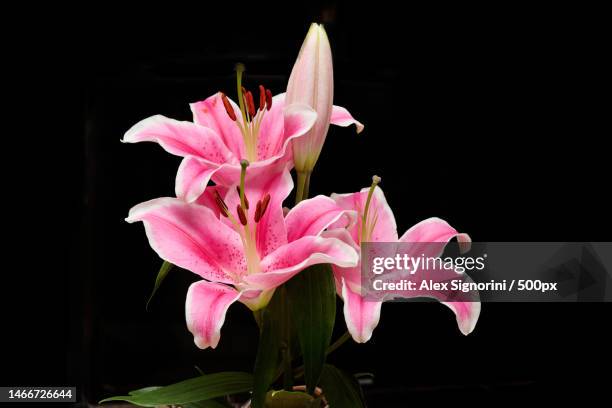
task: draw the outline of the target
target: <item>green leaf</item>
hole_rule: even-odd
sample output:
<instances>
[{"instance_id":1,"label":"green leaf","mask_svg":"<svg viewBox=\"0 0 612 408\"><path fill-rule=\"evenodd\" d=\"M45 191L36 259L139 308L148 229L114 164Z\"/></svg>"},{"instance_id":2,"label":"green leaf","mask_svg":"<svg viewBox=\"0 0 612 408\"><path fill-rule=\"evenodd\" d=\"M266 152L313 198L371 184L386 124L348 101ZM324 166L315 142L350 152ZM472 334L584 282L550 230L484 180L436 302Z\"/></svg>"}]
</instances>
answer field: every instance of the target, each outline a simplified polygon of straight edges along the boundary
<instances>
[{"instance_id":1,"label":"green leaf","mask_svg":"<svg viewBox=\"0 0 612 408\"><path fill-rule=\"evenodd\" d=\"M183 405L183 408L227 408L227 404L223 404L218 400L208 400L206 401L201 401L190 403ZM130 391L129 393L130 397L159 389L164 387L156 386L146 387L141 389Z\"/></svg>"},{"instance_id":2,"label":"green leaf","mask_svg":"<svg viewBox=\"0 0 612 408\"><path fill-rule=\"evenodd\" d=\"M148 310L149 305L153 297L156 293L160 286L170 270L172 269L174 265L166 261L164 261L161 266L155 281L154 287L152 292L146 304L146 310Z\"/></svg>"},{"instance_id":3,"label":"green leaf","mask_svg":"<svg viewBox=\"0 0 612 408\"><path fill-rule=\"evenodd\" d=\"M152 391L158 389L162 388L164 387L156 386L149 386L151 387L146 387L141 389L130 391L128 395L133 396L141 394Z\"/></svg>"},{"instance_id":4,"label":"green leaf","mask_svg":"<svg viewBox=\"0 0 612 408\"><path fill-rule=\"evenodd\" d=\"M138 405L148 407L152 407L160 405L181 405L208 400L227 395L234 394L251 390L253 385L253 377L250 373L236 372L224 372L200 376L167 386L157 388L150 390L144 389L133 391L129 396L117 396L104 399L100 403L119 400L126 401Z\"/></svg>"},{"instance_id":5,"label":"green leaf","mask_svg":"<svg viewBox=\"0 0 612 408\"><path fill-rule=\"evenodd\" d=\"M319 264L309 267L293 278L287 284L288 296L291 306L291 321L297 333L304 362L304 375L308 392L312 395L318 383L325 363L326 351L330 344L336 315L336 291L331 268L329 264Z\"/></svg>"},{"instance_id":6,"label":"green leaf","mask_svg":"<svg viewBox=\"0 0 612 408\"><path fill-rule=\"evenodd\" d=\"M217 400L213 400L201 401L190 403L183 405L183 408L227 408L227 404L223 404L218 398ZM132 396L152 391L157 389L164 388L157 386L152 386L128 392L131 397Z\"/></svg>"},{"instance_id":7,"label":"green leaf","mask_svg":"<svg viewBox=\"0 0 612 408\"><path fill-rule=\"evenodd\" d=\"M254 369L254 379L252 403L253 408L263 408L266 394L275 378L281 359L281 350L283 331L283 301L280 288L278 288L266 308L261 311L260 316L260 320L261 328L257 354Z\"/></svg>"},{"instance_id":8,"label":"green leaf","mask_svg":"<svg viewBox=\"0 0 612 408\"><path fill-rule=\"evenodd\" d=\"M223 404L214 400L209 400L205 401L200 401L186 404L182 405L182 408L227 408L228 406L227 404Z\"/></svg>"},{"instance_id":9,"label":"green leaf","mask_svg":"<svg viewBox=\"0 0 612 408\"><path fill-rule=\"evenodd\" d=\"M338 369L331 365L325 364L321 377L320 384L324 395L331 408L341 408L348 407L355 408L366 407L361 389L355 377Z\"/></svg>"}]
</instances>

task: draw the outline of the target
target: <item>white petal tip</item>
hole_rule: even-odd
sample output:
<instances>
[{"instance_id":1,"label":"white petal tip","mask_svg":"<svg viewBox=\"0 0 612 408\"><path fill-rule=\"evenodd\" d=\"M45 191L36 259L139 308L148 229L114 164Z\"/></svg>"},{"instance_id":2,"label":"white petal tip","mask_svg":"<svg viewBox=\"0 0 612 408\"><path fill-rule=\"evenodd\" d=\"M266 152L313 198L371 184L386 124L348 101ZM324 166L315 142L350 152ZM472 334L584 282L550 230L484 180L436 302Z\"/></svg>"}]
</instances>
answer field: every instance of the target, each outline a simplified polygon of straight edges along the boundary
<instances>
[{"instance_id":1,"label":"white petal tip","mask_svg":"<svg viewBox=\"0 0 612 408\"><path fill-rule=\"evenodd\" d=\"M199 337L194 337L194 342L195 344L198 348L203 350L209 348L215 349L217 345L218 344L210 344L208 343L203 339Z\"/></svg>"}]
</instances>

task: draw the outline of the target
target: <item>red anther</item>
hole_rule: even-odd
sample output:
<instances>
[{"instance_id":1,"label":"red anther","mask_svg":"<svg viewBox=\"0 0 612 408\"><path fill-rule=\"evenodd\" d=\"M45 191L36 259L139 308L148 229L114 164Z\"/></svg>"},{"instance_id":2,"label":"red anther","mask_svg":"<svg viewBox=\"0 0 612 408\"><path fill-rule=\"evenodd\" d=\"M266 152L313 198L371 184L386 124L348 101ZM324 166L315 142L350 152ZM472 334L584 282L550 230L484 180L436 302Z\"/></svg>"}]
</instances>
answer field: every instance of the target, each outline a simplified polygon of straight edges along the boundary
<instances>
[{"instance_id":1,"label":"red anther","mask_svg":"<svg viewBox=\"0 0 612 408\"><path fill-rule=\"evenodd\" d=\"M222 101L226 111L229 117L234 121L236 121L236 116L234 110L225 94L222 93Z\"/></svg>"},{"instance_id":2,"label":"red anther","mask_svg":"<svg viewBox=\"0 0 612 408\"><path fill-rule=\"evenodd\" d=\"M261 210L260 219L264 215L266 211L270 201L270 194L268 193L261 201Z\"/></svg>"},{"instance_id":3,"label":"red anther","mask_svg":"<svg viewBox=\"0 0 612 408\"><path fill-rule=\"evenodd\" d=\"M237 205L237 211L238 217L242 225L247 225L247 220L246 215L243 209L240 205Z\"/></svg>"},{"instance_id":4,"label":"red anther","mask_svg":"<svg viewBox=\"0 0 612 408\"><path fill-rule=\"evenodd\" d=\"M268 111L271 109L272 105L272 94L270 90L268 89L266 89L266 106Z\"/></svg>"},{"instance_id":5,"label":"red anther","mask_svg":"<svg viewBox=\"0 0 612 408\"><path fill-rule=\"evenodd\" d=\"M214 194L214 198L217 205L219 209L221 214L225 217L228 217L228 208L224 201L221 197L219 193L215 189Z\"/></svg>"},{"instance_id":6,"label":"red anther","mask_svg":"<svg viewBox=\"0 0 612 408\"><path fill-rule=\"evenodd\" d=\"M245 206L248 211L249 208L249 203L246 194L244 196ZM240 186L237 185L236 188L238 194L240 197L241 191Z\"/></svg>"},{"instance_id":7,"label":"red anther","mask_svg":"<svg viewBox=\"0 0 612 408\"><path fill-rule=\"evenodd\" d=\"M262 111L265 109L266 103L266 89L261 85L259 85L259 93L260 91L259 97L260 95L259 102L259 110Z\"/></svg>"},{"instance_id":8,"label":"red anther","mask_svg":"<svg viewBox=\"0 0 612 408\"><path fill-rule=\"evenodd\" d=\"M255 116L256 111L255 110L254 102L252 93L249 91L247 91L246 96L246 101L249 114L251 118Z\"/></svg>"},{"instance_id":9,"label":"red anther","mask_svg":"<svg viewBox=\"0 0 612 408\"><path fill-rule=\"evenodd\" d=\"M257 203L255 212L254 216L254 220L257 224L261 218L261 205L262 203L260 199Z\"/></svg>"},{"instance_id":10,"label":"red anther","mask_svg":"<svg viewBox=\"0 0 612 408\"><path fill-rule=\"evenodd\" d=\"M246 88L243 86L241 88L242 95L245 96L247 92Z\"/></svg>"}]
</instances>

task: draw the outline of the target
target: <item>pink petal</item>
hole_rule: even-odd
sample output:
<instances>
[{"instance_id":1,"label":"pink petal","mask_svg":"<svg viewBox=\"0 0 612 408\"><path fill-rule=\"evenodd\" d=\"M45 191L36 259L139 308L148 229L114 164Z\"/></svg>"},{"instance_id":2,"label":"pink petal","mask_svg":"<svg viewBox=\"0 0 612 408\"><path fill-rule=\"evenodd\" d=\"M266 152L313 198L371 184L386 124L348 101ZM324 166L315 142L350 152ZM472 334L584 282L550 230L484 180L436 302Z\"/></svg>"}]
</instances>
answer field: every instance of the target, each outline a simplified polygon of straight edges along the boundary
<instances>
[{"instance_id":1,"label":"pink petal","mask_svg":"<svg viewBox=\"0 0 612 408\"><path fill-rule=\"evenodd\" d=\"M347 244L353 248L358 252L359 252L361 248L359 244L354 241L352 237L347 228L331 228L321 234L321 236L325 238L335 238Z\"/></svg>"},{"instance_id":2,"label":"pink petal","mask_svg":"<svg viewBox=\"0 0 612 408\"><path fill-rule=\"evenodd\" d=\"M245 282L254 288L267 289L277 287L310 265L325 263L329 263L345 267L355 266L358 262L358 255L355 250L348 245L335 238L325 238L313 236L306 236L282 246L261 260L261 265L263 272L243 277Z\"/></svg>"},{"instance_id":3,"label":"pink petal","mask_svg":"<svg viewBox=\"0 0 612 408\"><path fill-rule=\"evenodd\" d=\"M210 129L188 122L173 120L160 115L156 115L143 120L126 132L123 142L132 143L147 141L159 143L169 153L179 156L194 156L199 157L209 162L217 164L235 160L234 156L224 144L217 133Z\"/></svg>"},{"instance_id":4,"label":"pink petal","mask_svg":"<svg viewBox=\"0 0 612 408\"><path fill-rule=\"evenodd\" d=\"M371 242L395 242L398 238L396 222L392 211L387 202L382 190L377 186L373 193L370 205L369 214L370 220L377 216L377 220L370 239ZM341 207L348 210L353 210L358 212L358 216L357 223L348 229L355 242L360 244L360 233L362 222L361 218L365 209L369 188L363 188L359 193L341 194L332 194L331 198ZM337 228L339 225L333 225L329 228Z\"/></svg>"},{"instance_id":5,"label":"pink petal","mask_svg":"<svg viewBox=\"0 0 612 408\"><path fill-rule=\"evenodd\" d=\"M277 142L281 143L280 148L276 151L266 148L265 158L260 157L259 161L251 162L247 172L249 177L254 178L264 175L269 172L269 165L275 165L279 162L291 162L292 155L290 142L294 139L302 136L312 125L316 119L316 113L306 106L294 105L283 110L283 129ZM230 162L220 167L218 171L213 174L212 179L215 183L223 185L229 185L237 183L239 180L241 167L238 162ZM264 134L259 135L265 139Z\"/></svg>"},{"instance_id":6,"label":"pink petal","mask_svg":"<svg viewBox=\"0 0 612 408\"><path fill-rule=\"evenodd\" d=\"M234 303L240 296L241 294L233 288L229 286L217 283L204 281L199 281L194 283L189 287L186 299L186 318L188 329L194 336L194 342L201 350L209 347L216 348L219 342L220 336L220 331L225 319L226 313L230 305Z\"/></svg>"},{"instance_id":7,"label":"pink petal","mask_svg":"<svg viewBox=\"0 0 612 408\"><path fill-rule=\"evenodd\" d=\"M354 340L358 343L365 343L371 338L373 331L379 323L382 302L372 301L365 301L363 297L353 291L347 286L345 281L342 279L342 297L344 301L344 306L343 310L348 330Z\"/></svg>"},{"instance_id":8,"label":"pink petal","mask_svg":"<svg viewBox=\"0 0 612 408\"><path fill-rule=\"evenodd\" d=\"M328 197L320 195L313 198L302 201L292 209L290 210L285 219L285 223L287 228L287 238L289 242L296 240L304 236L311 235L318 235L329 226L335 223L344 221L345 227L355 220L356 215L354 211L345 210L337 205L335 201Z\"/></svg>"},{"instance_id":9,"label":"pink petal","mask_svg":"<svg viewBox=\"0 0 612 408\"><path fill-rule=\"evenodd\" d=\"M357 266L345 268L334 265L332 267L336 284L336 288L339 295L342 295L341 288L341 284L343 280L350 290L358 294L361 290L361 262Z\"/></svg>"},{"instance_id":10,"label":"pink petal","mask_svg":"<svg viewBox=\"0 0 612 408\"><path fill-rule=\"evenodd\" d=\"M221 99L222 94L219 92L203 101L190 104L193 115L193 119L196 124L209 128L216 132L224 143L232 152L235 157L240 158L245 157L245 151L243 138L242 134L237 125L228 115ZM239 108L232 100L227 98L232 106L238 122L242 124L242 116Z\"/></svg>"},{"instance_id":11,"label":"pink petal","mask_svg":"<svg viewBox=\"0 0 612 408\"><path fill-rule=\"evenodd\" d=\"M259 133L258 144L258 158L260 161L281 156L291 157L291 153L289 141L304 135L310 130L317 120L317 114L312 108L305 104L294 104L288 107L285 102L285 93L274 96L271 110L266 112L262 120Z\"/></svg>"},{"instance_id":12,"label":"pink petal","mask_svg":"<svg viewBox=\"0 0 612 408\"><path fill-rule=\"evenodd\" d=\"M455 314L459 329L464 335L468 335L474 330L480 314L481 308L481 303L478 301L474 301L470 302L441 302L451 309Z\"/></svg>"},{"instance_id":13,"label":"pink petal","mask_svg":"<svg viewBox=\"0 0 612 408\"><path fill-rule=\"evenodd\" d=\"M182 161L177 172L175 184L175 192L177 197L187 202L192 202L198 199L204 192L211 178L220 168L220 166L193 156L187 156Z\"/></svg>"},{"instance_id":14,"label":"pink petal","mask_svg":"<svg viewBox=\"0 0 612 408\"><path fill-rule=\"evenodd\" d=\"M227 193L228 189L227 187L215 185L216 186L208 186L205 190L203 194L194 202L198 204L205 206L211 210L215 215L218 219L220 216L220 209L216 202L215 196L215 192L219 194L223 198Z\"/></svg>"},{"instance_id":15,"label":"pink petal","mask_svg":"<svg viewBox=\"0 0 612 408\"><path fill-rule=\"evenodd\" d=\"M184 160L180 168L177 177L176 191L178 196L190 202L194 200L202 194L207 183L211 179L218 184L228 186L239 182L241 167L233 155L231 160L223 164L213 163L194 157ZM272 153L273 155L262 160L250 163L247 173L250 178L254 178L264 175L269 172L269 166L292 159L289 141L303 135L312 125L316 118L316 113L306 106L292 106L285 110L283 117L282 145L279 151Z\"/></svg>"},{"instance_id":16,"label":"pink petal","mask_svg":"<svg viewBox=\"0 0 612 408\"><path fill-rule=\"evenodd\" d=\"M481 306L480 299L478 291L462 292L458 292L450 290L424 290L402 291L393 292L393 295L406 299L423 297L430 298L437 300L451 309L455 314L458 325L461 332L466 335L472 332L476 324L479 317ZM416 288L420 287L421 280L425 280L434 282L450 282L451 280L458 279L464 283L474 282L467 274L455 270L436 267L434 268L417 270L410 279L416 283ZM387 278L391 281L399 281L399 276L387 275Z\"/></svg>"},{"instance_id":17,"label":"pink petal","mask_svg":"<svg viewBox=\"0 0 612 408\"><path fill-rule=\"evenodd\" d=\"M189 204L174 198L159 198L138 205L132 208L126 221L131 222L142 221L144 225L151 246L161 258L176 265L189 270L201 276L206 279L218 282L230 283L234 282L234 278L246 271L245 260L241 240L238 234L232 229L219 220L209 208L196 204Z\"/></svg>"},{"instance_id":18,"label":"pink petal","mask_svg":"<svg viewBox=\"0 0 612 408\"><path fill-rule=\"evenodd\" d=\"M290 157L291 152L289 143L294 140L298 140L311 130L318 118L317 113L312 108L307 105L301 104L286 105L283 112L284 117L283 146L280 153Z\"/></svg>"},{"instance_id":19,"label":"pink petal","mask_svg":"<svg viewBox=\"0 0 612 408\"><path fill-rule=\"evenodd\" d=\"M362 278L361 273L361 260L355 267L340 267L332 264L337 291L340 296L342 295L341 288L341 283L343 279L353 292L360 292L361 288L361 282ZM350 246L360 255L361 248L353 239L347 229L341 228L326 230L321 235L322 237L329 238L336 238Z\"/></svg>"},{"instance_id":20,"label":"pink petal","mask_svg":"<svg viewBox=\"0 0 612 408\"><path fill-rule=\"evenodd\" d=\"M400 239L401 242L447 242L459 233L445 221L436 217L432 217L418 223L405 232Z\"/></svg>"},{"instance_id":21,"label":"pink petal","mask_svg":"<svg viewBox=\"0 0 612 408\"><path fill-rule=\"evenodd\" d=\"M357 133L361 133L364 129L364 125L358 121L354 119L347 109L339 106L333 105L330 121L331 123L338 126L347 127L351 125L356 125L356 129Z\"/></svg>"},{"instance_id":22,"label":"pink petal","mask_svg":"<svg viewBox=\"0 0 612 408\"><path fill-rule=\"evenodd\" d=\"M402 298L407 299L422 297L431 298L437 300L452 310L455 315L458 326L463 335L468 335L473 331L477 323L481 309L481 303L477 292L470 293L461 295L462 298L470 297L472 299L465 301L448 301L449 296L435 291L422 291L418 292L406 292ZM471 282L471 279L467 278L463 282ZM440 279L439 281L448 282L444 279ZM439 280L433 279L435 281Z\"/></svg>"},{"instance_id":23,"label":"pink petal","mask_svg":"<svg viewBox=\"0 0 612 408\"><path fill-rule=\"evenodd\" d=\"M469 245L471 242L469 235L459 233L445 221L436 217L432 217L418 223L405 232L400 239L400 242L409 243L412 245L409 251L416 254L434 257L439 256L443 251L446 243L450 241L452 238L457 237L462 253L469 249ZM440 245L435 245L430 243L440 243Z\"/></svg>"},{"instance_id":24,"label":"pink petal","mask_svg":"<svg viewBox=\"0 0 612 408\"><path fill-rule=\"evenodd\" d=\"M260 126L257 149L258 159L263 160L276 156L284 149L285 142L284 133L284 118L285 94L283 93L274 96L272 100L272 106L270 110L265 112Z\"/></svg>"},{"instance_id":25,"label":"pink petal","mask_svg":"<svg viewBox=\"0 0 612 408\"><path fill-rule=\"evenodd\" d=\"M247 215L249 225L256 225L257 247L259 255L263 257L287 243L287 233L283 213L282 204L293 188L293 181L285 163L279 162L264 168L256 169L247 168L247 178L245 184L245 195L250 205ZM231 212L236 213L236 208L240 203L240 198L235 185L229 187L228 193L224 198ZM266 194L270 194L270 201L266 212L256 224L254 218L257 202L264 198Z\"/></svg>"}]
</instances>

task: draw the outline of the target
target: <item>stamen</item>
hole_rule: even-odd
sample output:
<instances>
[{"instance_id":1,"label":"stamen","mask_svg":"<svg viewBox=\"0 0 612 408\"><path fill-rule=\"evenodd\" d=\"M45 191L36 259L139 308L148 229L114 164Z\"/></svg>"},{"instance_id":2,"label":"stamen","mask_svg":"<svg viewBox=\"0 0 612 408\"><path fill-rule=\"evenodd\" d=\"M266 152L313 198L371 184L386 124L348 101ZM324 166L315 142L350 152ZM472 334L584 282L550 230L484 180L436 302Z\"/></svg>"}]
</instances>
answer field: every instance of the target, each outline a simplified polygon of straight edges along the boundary
<instances>
[{"instance_id":1,"label":"stamen","mask_svg":"<svg viewBox=\"0 0 612 408\"><path fill-rule=\"evenodd\" d=\"M243 209L240 205L237 205L237 211L238 217L242 225L245 226L247 225L247 218L245 213Z\"/></svg>"},{"instance_id":2,"label":"stamen","mask_svg":"<svg viewBox=\"0 0 612 408\"><path fill-rule=\"evenodd\" d=\"M227 217L228 211L227 204L225 204L225 202L221 197L221 196L217 190L215 190L214 194L215 198L215 202L219 208L219 212L225 217Z\"/></svg>"},{"instance_id":3,"label":"stamen","mask_svg":"<svg viewBox=\"0 0 612 408\"><path fill-rule=\"evenodd\" d=\"M266 89L266 106L268 111L271 109L272 105L272 94L270 90L268 89Z\"/></svg>"},{"instance_id":4,"label":"stamen","mask_svg":"<svg viewBox=\"0 0 612 408\"><path fill-rule=\"evenodd\" d=\"M254 216L254 220L257 224L261 218L261 200L259 200L256 205L256 208Z\"/></svg>"},{"instance_id":5,"label":"stamen","mask_svg":"<svg viewBox=\"0 0 612 408\"><path fill-rule=\"evenodd\" d=\"M249 115L252 119L254 117L256 112L255 109L253 97L252 93L249 91L247 91L246 96L246 102L249 114Z\"/></svg>"},{"instance_id":6,"label":"stamen","mask_svg":"<svg viewBox=\"0 0 612 408\"><path fill-rule=\"evenodd\" d=\"M259 93L260 91L259 97L260 95L259 102L259 109L260 111L264 111L266 104L266 92L265 88L261 85L259 85Z\"/></svg>"},{"instance_id":7,"label":"stamen","mask_svg":"<svg viewBox=\"0 0 612 408\"><path fill-rule=\"evenodd\" d=\"M227 97L223 92L222 95L222 101L226 111L229 117L234 121L237 119L234 111Z\"/></svg>"},{"instance_id":8,"label":"stamen","mask_svg":"<svg viewBox=\"0 0 612 408\"><path fill-rule=\"evenodd\" d=\"M263 217L268 207L270 200L270 195L268 192L262 201L261 210L261 216L259 217Z\"/></svg>"},{"instance_id":9,"label":"stamen","mask_svg":"<svg viewBox=\"0 0 612 408\"><path fill-rule=\"evenodd\" d=\"M270 201L270 195L268 192L264 198L258 201L256 207L255 216L254 214L254 219L256 223L260 221L261 217L262 218L266 211Z\"/></svg>"},{"instance_id":10,"label":"stamen","mask_svg":"<svg viewBox=\"0 0 612 408\"><path fill-rule=\"evenodd\" d=\"M246 210L250 209L249 208L249 204L247 196L245 194L244 198L246 206ZM241 191L240 186L236 186L237 193L240 195L241 195Z\"/></svg>"},{"instance_id":11,"label":"stamen","mask_svg":"<svg viewBox=\"0 0 612 408\"><path fill-rule=\"evenodd\" d=\"M242 121L238 121L234 118L238 115L232 108L233 118L229 112L228 107L231 106L228 101L224 103L229 116L234 120L242 135L245 149L245 157L252 161L258 160L258 136L260 127L265 110L264 105L269 111L272 103L272 97L271 92L261 85L259 85L259 107L256 109L252 92L242 86L242 78L245 68L243 64L237 64L235 68L237 81L236 83L237 89L238 99ZM258 115L258 111L263 112Z\"/></svg>"}]
</instances>

